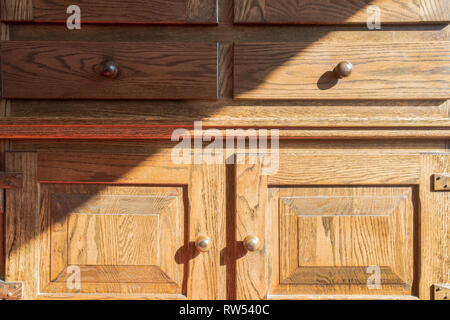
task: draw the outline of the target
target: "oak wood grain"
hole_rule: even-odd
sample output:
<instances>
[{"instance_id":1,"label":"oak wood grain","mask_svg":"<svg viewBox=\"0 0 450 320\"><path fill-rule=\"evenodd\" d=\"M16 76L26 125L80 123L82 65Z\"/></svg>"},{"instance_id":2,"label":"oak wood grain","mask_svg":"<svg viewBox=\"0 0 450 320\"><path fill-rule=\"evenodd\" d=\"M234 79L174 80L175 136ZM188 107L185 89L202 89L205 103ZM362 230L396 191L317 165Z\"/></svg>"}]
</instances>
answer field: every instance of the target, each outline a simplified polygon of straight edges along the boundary
<instances>
[{"instance_id":1,"label":"oak wood grain","mask_svg":"<svg viewBox=\"0 0 450 320\"><path fill-rule=\"evenodd\" d=\"M15 139L106 139L114 140L123 139L148 140L170 140L175 128L185 128L194 137L193 122L183 122L179 123L173 122L125 120L116 120L112 119L102 120L100 125L98 119L30 119L9 118L4 120L0 120L0 138ZM384 139L388 138L397 139L434 139L447 140L450 135L450 131L447 126L419 127L385 127L381 124L376 126L360 127L359 122L354 122L353 126L343 126L324 128L320 126L288 127L279 129L278 134L281 139L301 138L306 139ZM221 127L222 136L226 133L225 128L236 128L236 126ZM268 120L271 124L268 128L278 128L272 120ZM201 133L205 133L209 126L205 126ZM215 129L222 126L210 126ZM248 125L252 127L251 120ZM246 130L242 134L247 135Z\"/></svg>"},{"instance_id":2,"label":"oak wood grain","mask_svg":"<svg viewBox=\"0 0 450 320\"><path fill-rule=\"evenodd\" d=\"M32 20L33 14L33 0L0 0L0 21L28 21Z\"/></svg>"},{"instance_id":3,"label":"oak wood grain","mask_svg":"<svg viewBox=\"0 0 450 320\"><path fill-rule=\"evenodd\" d=\"M446 153L424 154L421 156L420 199L421 210L420 213L421 220L420 239L420 282L419 295L421 299L428 299L432 298L433 285L441 283L450 283L450 258L449 254L450 250L450 193L443 191L434 191L432 184L434 174L441 173L450 173L450 154Z\"/></svg>"},{"instance_id":4,"label":"oak wood grain","mask_svg":"<svg viewBox=\"0 0 450 320\"><path fill-rule=\"evenodd\" d=\"M176 99L217 99L217 45L213 43L97 43L65 42L61 43L47 42L23 42L7 41L2 44L2 62L3 94L4 98L41 99L39 98L62 99ZM109 79L102 76L99 70L100 64L106 60L112 60L118 65L119 75L114 79Z\"/></svg>"},{"instance_id":5,"label":"oak wood grain","mask_svg":"<svg viewBox=\"0 0 450 320\"><path fill-rule=\"evenodd\" d=\"M308 184L270 190L270 229L268 237L272 239L269 262L271 272L270 281L271 285L270 294L335 294L342 292L349 294L412 294L413 264L413 233L414 211L411 188L383 186L375 187L317 187ZM367 269L372 266L377 266L380 270L381 287L376 290L370 290L367 285L370 274Z\"/></svg>"},{"instance_id":6,"label":"oak wood grain","mask_svg":"<svg viewBox=\"0 0 450 320\"><path fill-rule=\"evenodd\" d=\"M183 285L186 265L181 259L176 259L178 250L185 245L185 214L182 187L117 186L56 184L42 184L41 188L40 229L40 292L54 294L93 294L160 294L187 295L186 289ZM68 287L67 283L73 274L72 266L79 267L80 283L79 287Z\"/></svg>"},{"instance_id":7,"label":"oak wood grain","mask_svg":"<svg viewBox=\"0 0 450 320\"><path fill-rule=\"evenodd\" d=\"M0 189L12 189L21 188L23 184L23 175L20 173L0 172Z\"/></svg>"},{"instance_id":8,"label":"oak wood grain","mask_svg":"<svg viewBox=\"0 0 450 320\"><path fill-rule=\"evenodd\" d=\"M419 1L409 0L362 0L354 1L346 0L342 1L318 0L309 0L305 1L291 0L237 0L235 3L235 17L234 21L237 23L282 23L291 24L295 23L312 24L365 24L371 15L374 13L370 6L377 6L380 11L381 23L406 23L437 22L449 21L448 8L448 1L444 0L423 0Z\"/></svg>"},{"instance_id":9,"label":"oak wood grain","mask_svg":"<svg viewBox=\"0 0 450 320\"><path fill-rule=\"evenodd\" d=\"M101 0L94 1L82 0L75 3L80 7L82 24L89 23L133 23L152 24L157 23L161 24L166 23L177 24L196 23L209 24L217 22L216 0L137 0L131 2L117 0L107 1ZM66 12L68 7L74 3L70 1L40 0L2 0L2 12L1 19L4 21L29 21L40 22L65 23L69 16Z\"/></svg>"},{"instance_id":10,"label":"oak wood grain","mask_svg":"<svg viewBox=\"0 0 450 320\"><path fill-rule=\"evenodd\" d=\"M148 184L157 181L162 184L188 184L190 172L188 166L183 164L177 165L172 163L170 154L156 155L131 155L82 153L67 153L63 154L55 153L39 153L39 169L38 173L39 181L56 183L61 182L87 183L92 182L105 184L110 183ZM78 169L79 165L83 165L83 170Z\"/></svg>"},{"instance_id":11,"label":"oak wood grain","mask_svg":"<svg viewBox=\"0 0 450 320\"><path fill-rule=\"evenodd\" d=\"M235 199L236 211L236 239L237 243L236 254L237 258L236 265L236 298L239 300L258 300L265 299L268 295L266 260L267 255L266 240L266 216L267 176L261 176L261 161L256 160L252 157L248 157L245 164L240 164L236 165L235 179L236 183L236 195ZM242 241L248 236L257 236L261 243L260 249L254 252L249 252L244 248Z\"/></svg>"},{"instance_id":12,"label":"oak wood grain","mask_svg":"<svg viewBox=\"0 0 450 320\"><path fill-rule=\"evenodd\" d=\"M362 44L327 42L305 43L241 43L235 46L234 94L236 98L245 99L376 99L440 99L447 99L449 95L450 80L448 74L450 67L450 42L415 43L394 42L386 43L368 43ZM332 71L340 61L350 61L353 65L353 73L347 78L338 80Z\"/></svg>"}]
</instances>

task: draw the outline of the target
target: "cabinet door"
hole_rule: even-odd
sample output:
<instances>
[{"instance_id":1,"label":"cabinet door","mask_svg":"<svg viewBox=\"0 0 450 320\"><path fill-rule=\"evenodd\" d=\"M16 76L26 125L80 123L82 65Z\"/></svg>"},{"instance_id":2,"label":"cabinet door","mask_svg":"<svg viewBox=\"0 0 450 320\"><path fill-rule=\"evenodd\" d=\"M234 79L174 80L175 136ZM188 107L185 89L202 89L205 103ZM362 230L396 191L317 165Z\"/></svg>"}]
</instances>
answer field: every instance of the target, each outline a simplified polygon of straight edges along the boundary
<instances>
[{"instance_id":1,"label":"cabinet door","mask_svg":"<svg viewBox=\"0 0 450 320\"><path fill-rule=\"evenodd\" d=\"M448 193L431 191L430 180L436 171L449 172L448 155L433 160L432 156L424 156L426 166L419 155L303 155L299 154L281 154L279 170L275 175L261 176L261 165L238 165L236 172L237 182L237 241L243 241L237 264L237 298L258 299L267 299L395 298L399 299L428 298L431 286L436 281L449 282L447 271L450 265L448 255L448 245L424 250L433 243L444 243L448 237ZM253 253L246 240L250 237L259 238L260 246Z\"/></svg>"},{"instance_id":2,"label":"cabinet door","mask_svg":"<svg viewBox=\"0 0 450 320\"><path fill-rule=\"evenodd\" d=\"M23 172L23 188L8 191L6 197L6 225L7 237L6 281L24 281L24 298L134 298L199 299L224 299L223 269L220 265L220 251L224 245L223 240L224 199L222 190L224 173L221 166L194 166L173 164L166 155L133 155L34 153L7 153L6 167L12 172ZM209 251L201 253L196 249L195 242L201 236L209 236L211 244Z\"/></svg>"}]
</instances>

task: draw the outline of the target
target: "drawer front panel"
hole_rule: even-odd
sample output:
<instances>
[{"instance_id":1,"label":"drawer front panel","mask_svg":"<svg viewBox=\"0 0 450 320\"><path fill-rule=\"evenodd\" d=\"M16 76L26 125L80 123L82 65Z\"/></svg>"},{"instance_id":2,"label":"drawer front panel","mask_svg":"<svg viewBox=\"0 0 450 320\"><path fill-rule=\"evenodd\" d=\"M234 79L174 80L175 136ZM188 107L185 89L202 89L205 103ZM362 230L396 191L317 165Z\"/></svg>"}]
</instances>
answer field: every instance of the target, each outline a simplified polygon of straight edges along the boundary
<instances>
[{"instance_id":1,"label":"drawer front panel","mask_svg":"<svg viewBox=\"0 0 450 320\"><path fill-rule=\"evenodd\" d=\"M450 78L450 42L406 43L280 43L238 44L235 49L235 97L246 99L428 99L445 99L449 98ZM339 80L334 68L342 61L347 61L353 64L353 70L349 77Z\"/></svg>"},{"instance_id":2,"label":"drawer front panel","mask_svg":"<svg viewBox=\"0 0 450 320\"><path fill-rule=\"evenodd\" d=\"M352 23L365 24L372 17L378 13L376 10L379 8L379 14L382 23L411 23L444 22L450 20L450 1L446 0L422 0L418 1L412 0L344 0L340 1L322 0L236 0L234 20L237 23L291 23L344 24Z\"/></svg>"},{"instance_id":3,"label":"drawer front panel","mask_svg":"<svg viewBox=\"0 0 450 320\"><path fill-rule=\"evenodd\" d=\"M25 21L65 23L70 14L66 12L71 5L76 4L80 9L82 23L200 23L217 23L217 0L139 0L135 1L113 0L82 0L76 2L65 0L1 0L1 19L4 21Z\"/></svg>"},{"instance_id":4,"label":"drawer front panel","mask_svg":"<svg viewBox=\"0 0 450 320\"><path fill-rule=\"evenodd\" d=\"M182 43L106 43L84 42L24 42L7 41L2 44L3 98L34 99L201 99L217 99L217 45L213 43L204 44ZM101 68L106 61L113 61L119 70L117 75L114 79L102 76Z\"/></svg>"}]
</instances>

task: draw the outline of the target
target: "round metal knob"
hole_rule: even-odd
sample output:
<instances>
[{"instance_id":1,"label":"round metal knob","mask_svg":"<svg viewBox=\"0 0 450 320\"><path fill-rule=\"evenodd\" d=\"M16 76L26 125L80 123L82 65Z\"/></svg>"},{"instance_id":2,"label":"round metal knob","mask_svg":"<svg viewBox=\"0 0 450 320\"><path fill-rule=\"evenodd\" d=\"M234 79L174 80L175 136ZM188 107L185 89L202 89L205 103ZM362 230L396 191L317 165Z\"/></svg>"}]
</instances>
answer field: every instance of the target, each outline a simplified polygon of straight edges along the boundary
<instances>
[{"instance_id":1,"label":"round metal knob","mask_svg":"<svg viewBox=\"0 0 450 320\"><path fill-rule=\"evenodd\" d=\"M195 244L198 251L202 252L206 252L210 250L211 246L211 240L209 237L205 236L199 236L196 240Z\"/></svg>"},{"instance_id":2,"label":"round metal knob","mask_svg":"<svg viewBox=\"0 0 450 320\"><path fill-rule=\"evenodd\" d=\"M244 246L248 251L253 252L259 250L261 245L259 238L256 236L254 236L250 235L245 238L243 242Z\"/></svg>"},{"instance_id":3,"label":"round metal knob","mask_svg":"<svg viewBox=\"0 0 450 320\"><path fill-rule=\"evenodd\" d=\"M353 66L352 63L344 61L345 62L340 62L336 67L334 71L334 72L339 79L344 78L350 76L353 70Z\"/></svg>"},{"instance_id":4,"label":"round metal knob","mask_svg":"<svg viewBox=\"0 0 450 320\"><path fill-rule=\"evenodd\" d=\"M119 71L118 66L114 61L105 61L100 64L100 72L104 77L113 79L114 78L118 75Z\"/></svg>"}]
</instances>

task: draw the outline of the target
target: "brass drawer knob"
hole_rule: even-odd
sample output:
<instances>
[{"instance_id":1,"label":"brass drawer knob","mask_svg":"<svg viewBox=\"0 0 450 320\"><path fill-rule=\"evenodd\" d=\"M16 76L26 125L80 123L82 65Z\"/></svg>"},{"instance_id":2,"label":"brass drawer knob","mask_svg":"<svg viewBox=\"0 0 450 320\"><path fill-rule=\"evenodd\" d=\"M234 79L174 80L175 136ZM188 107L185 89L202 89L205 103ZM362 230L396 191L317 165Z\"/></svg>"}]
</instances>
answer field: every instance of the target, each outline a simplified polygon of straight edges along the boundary
<instances>
[{"instance_id":1,"label":"brass drawer knob","mask_svg":"<svg viewBox=\"0 0 450 320\"><path fill-rule=\"evenodd\" d=\"M352 63L345 61L343 61L338 64L334 70L334 72L339 79L341 79L350 76L353 70L353 66Z\"/></svg>"},{"instance_id":2,"label":"brass drawer knob","mask_svg":"<svg viewBox=\"0 0 450 320\"><path fill-rule=\"evenodd\" d=\"M105 61L100 64L100 72L105 78L109 78L111 79L115 78L118 74L119 72L118 65L113 61Z\"/></svg>"},{"instance_id":3,"label":"brass drawer knob","mask_svg":"<svg viewBox=\"0 0 450 320\"><path fill-rule=\"evenodd\" d=\"M261 243L258 237L257 236L249 235L244 239L243 244L246 249L251 252L257 251L260 249L261 245Z\"/></svg>"},{"instance_id":4,"label":"brass drawer knob","mask_svg":"<svg viewBox=\"0 0 450 320\"><path fill-rule=\"evenodd\" d=\"M206 252L210 250L211 246L211 240L209 237L205 236L200 236L196 239L195 243L196 249L200 252Z\"/></svg>"}]
</instances>

